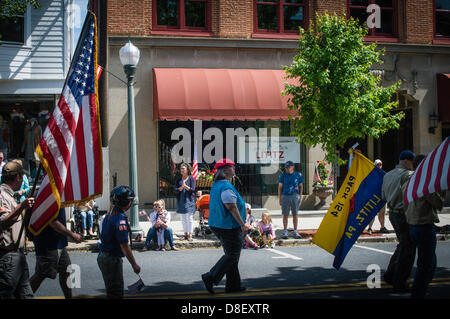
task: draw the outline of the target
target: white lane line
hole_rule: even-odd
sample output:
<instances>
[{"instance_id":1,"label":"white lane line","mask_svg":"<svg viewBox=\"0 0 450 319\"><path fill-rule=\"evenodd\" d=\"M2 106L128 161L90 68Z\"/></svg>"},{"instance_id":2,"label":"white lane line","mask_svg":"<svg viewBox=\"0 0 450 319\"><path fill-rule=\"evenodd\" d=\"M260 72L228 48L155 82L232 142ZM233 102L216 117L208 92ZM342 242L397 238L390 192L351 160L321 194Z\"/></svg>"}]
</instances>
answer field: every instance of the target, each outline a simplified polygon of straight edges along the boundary
<instances>
[{"instance_id":1,"label":"white lane line","mask_svg":"<svg viewBox=\"0 0 450 319\"><path fill-rule=\"evenodd\" d=\"M278 254L284 257L271 257L274 258L289 258L295 260L303 260L302 258L298 257L295 256L278 250L274 249L268 249L268 251Z\"/></svg>"},{"instance_id":2,"label":"white lane line","mask_svg":"<svg viewBox=\"0 0 450 319\"><path fill-rule=\"evenodd\" d=\"M374 248L363 246L358 245L354 245L354 247L356 247L360 248L374 251L390 255L393 255L393 252L386 251Z\"/></svg>"}]
</instances>

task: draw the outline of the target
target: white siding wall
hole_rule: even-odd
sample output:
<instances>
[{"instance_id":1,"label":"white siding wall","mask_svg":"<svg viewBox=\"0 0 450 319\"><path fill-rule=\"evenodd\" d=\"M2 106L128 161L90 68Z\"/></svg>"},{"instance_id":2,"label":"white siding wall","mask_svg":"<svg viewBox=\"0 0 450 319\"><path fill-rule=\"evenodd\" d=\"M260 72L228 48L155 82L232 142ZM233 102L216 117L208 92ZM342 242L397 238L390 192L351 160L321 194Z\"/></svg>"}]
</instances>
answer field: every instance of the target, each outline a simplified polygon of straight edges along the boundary
<instances>
[{"instance_id":1,"label":"white siding wall","mask_svg":"<svg viewBox=\"0 0 450 319\"><path fill-rule=\"evenodd\" d=\"M0 79L21 80L37 80L64 79L64 37L65 33L64 10L64 0L41 0L42 7L39 9L30 9L25 18L25 43L23 46L15 45L0 45Z\"/></svg>"}]
</instances>

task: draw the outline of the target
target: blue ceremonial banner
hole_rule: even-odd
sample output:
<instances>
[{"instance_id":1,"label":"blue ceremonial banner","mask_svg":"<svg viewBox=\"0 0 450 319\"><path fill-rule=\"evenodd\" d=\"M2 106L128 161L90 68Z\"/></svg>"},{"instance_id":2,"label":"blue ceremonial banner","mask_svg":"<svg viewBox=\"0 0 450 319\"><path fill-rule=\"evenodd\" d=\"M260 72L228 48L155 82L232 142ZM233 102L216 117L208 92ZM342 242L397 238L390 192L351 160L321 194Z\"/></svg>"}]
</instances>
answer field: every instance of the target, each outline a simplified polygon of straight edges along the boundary
<instances>
[{"instance_id":1,"label":"blue ceremonial banner","mask_svg":"<svg viewBox=\"0 0 450 319\"><path fill-rule=\"evenodd\" d=\"M318 230L312 240L315 244L333 254L335 257L333 265L336 269L340 268L347 254L362 232L369 223L386 203L382 200L381 192L383 179L385 172L360 153L352 150L353 157L349 171L343 183L331 205Z\"/></svg>"}]
</instances>

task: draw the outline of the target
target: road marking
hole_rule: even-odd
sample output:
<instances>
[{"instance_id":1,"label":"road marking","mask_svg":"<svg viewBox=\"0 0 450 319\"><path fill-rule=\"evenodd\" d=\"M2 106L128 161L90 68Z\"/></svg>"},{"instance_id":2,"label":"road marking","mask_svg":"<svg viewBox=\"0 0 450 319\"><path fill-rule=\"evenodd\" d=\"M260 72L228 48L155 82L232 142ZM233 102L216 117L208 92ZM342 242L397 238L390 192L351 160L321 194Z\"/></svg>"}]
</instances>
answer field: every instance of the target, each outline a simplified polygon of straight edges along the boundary
<instances>
[{"instance_id":1,"label":"road marking","mask_svg":"<svg viewBox=\"0 0 450 319\"><path fill-rule=\"evenodd\" d=\"M302 258L298 257L295 256L275 249L269 249L268 251L281 255L283 257L271 257L274 258L289 258L295 260L303 260Z\"/></svg>"},{"instance_id":2,"label":"road marking","mask_svg":"<svg viewBox=\"0 0 450 319\"><path fill-rule=\"evenodd\" d=\"M241 293L232 294L233 297L252 296L268 296L287 294L298 294L318 292L333 292L359 290L368 290L366 281L363 282L349 283L325 284L302 286L268 287L270 288L254 289L248 289ZM166 299L184 299L188 298L192 299L201 298L218 298L231 297L222 290L217 290L215 295L210 295L204 290L200 290L198 291L161 292L146 292L132 295L128 294L123 295L127 298ZM430 284L430 286L450 286L450 277L445 277L443 278L433 278L433 280ZM105 295L74 295L73 298L79 299L90 298L105 298ZM36 297L33 299L63 299L63 296L43 296L41 297ZM380 289L389 289L392 287L384 282L383 281ZM412 283L412 280L407 281Z\"/></svg>"},{"instance_id":3,"label":"road marking","mask_svg":"<svg viewBox=\"0 0 450 319\"><path fill-rule=\"evenodd\" d=\"M360 248L374 251L390 255L393 255L393 253L391 252L378 249L370 247L357 245L353 245L356 247Z\"/></svg>"}]
</instances>

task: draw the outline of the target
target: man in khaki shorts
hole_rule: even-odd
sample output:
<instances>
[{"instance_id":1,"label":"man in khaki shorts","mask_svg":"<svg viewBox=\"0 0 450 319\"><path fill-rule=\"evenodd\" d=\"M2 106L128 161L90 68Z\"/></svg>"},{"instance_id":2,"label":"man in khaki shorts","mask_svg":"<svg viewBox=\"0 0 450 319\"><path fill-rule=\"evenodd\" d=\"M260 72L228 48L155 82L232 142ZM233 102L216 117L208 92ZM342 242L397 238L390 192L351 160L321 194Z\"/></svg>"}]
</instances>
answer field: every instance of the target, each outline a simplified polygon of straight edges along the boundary
<instances>
[{"instance_id":1,"label":"man in khaki shorts","mask_svg":"<svg viewBox=\"0 0 450 319\"><path fill-rule=\"evenodd\" d=\"M0 284L0 299L10 299L14 298L27 299L33 298L33 293L30 286L29 279L29 271L27 261L24 252L25 238L24 231L19 241L19 236L24 214L27 209L33 206L34 202L34 198L28 198L18 204L14 197L14 192L20 189L23 181L23 175L26 173L23 168L19 163L11 161L3 166L2 173L2 183L0 186ZM19 243L18 247L15 246L18 241Z\"/></svg>"},{"instance_id":2,"label":"man in khaki shorts","mask_svg":"<svg viewBox=\"0 0 450 319\"><path fill-rule=\"evenodd\" d=\"M72 264L66 249L68 244L67 237L71 237L76 243L80 243L82 239L82 235L69 231L66 226L65 208L60 209L58 217L51 222L41 233L33 238L36 254L36 266L35 273L30 279L30 283L33 291L35 293L45 278L55 279L59 273L59 282L64 295L66 299L72 298L72 290L67 281L69 276L68 267Z\"/></svg>"}]
</instances>

